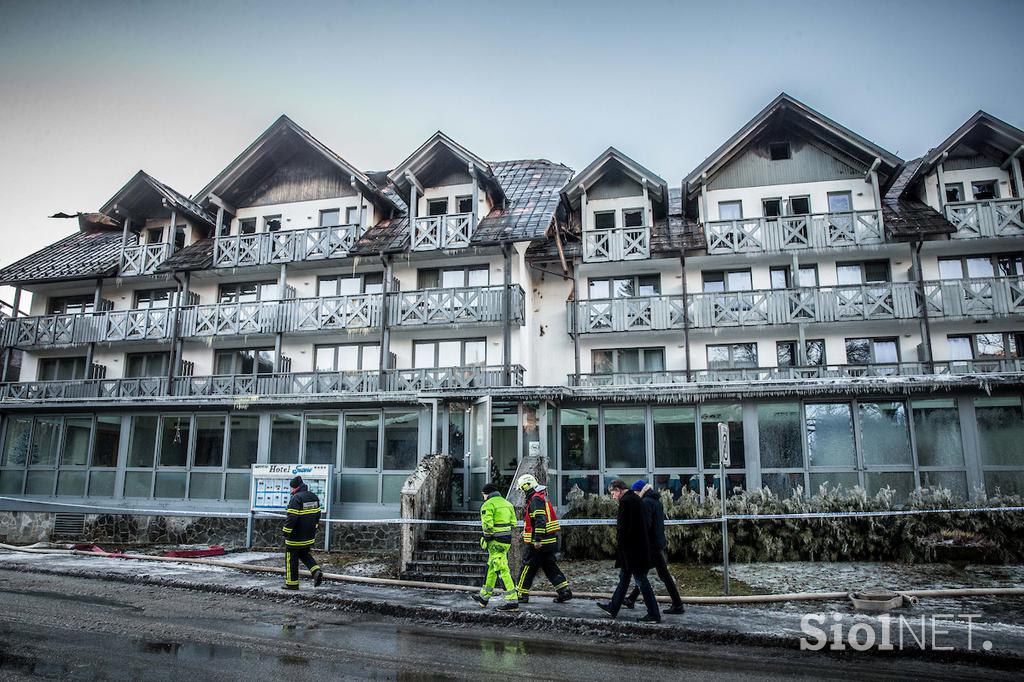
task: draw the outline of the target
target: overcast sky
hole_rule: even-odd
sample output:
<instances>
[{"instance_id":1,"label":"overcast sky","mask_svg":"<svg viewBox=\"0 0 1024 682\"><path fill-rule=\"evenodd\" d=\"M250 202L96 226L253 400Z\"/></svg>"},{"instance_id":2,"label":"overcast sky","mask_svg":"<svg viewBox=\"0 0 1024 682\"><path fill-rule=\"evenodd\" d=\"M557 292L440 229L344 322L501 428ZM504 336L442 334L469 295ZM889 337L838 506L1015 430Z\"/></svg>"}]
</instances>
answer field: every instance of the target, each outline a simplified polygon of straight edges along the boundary
<instances>
[{"instance_id":1,"label":"overcast sky","mask_svg":"<svg viewBox=\"0 0 1024 682\"><path fill-rule=\"evenodd\" d=\"M58 2L0 2L0 187L7 241L0 255L3 266L77 229L77 223L45 218L56 211L96 210L140 167L187 195L195 193L283 112L351 162L364 169L389 169L439 128L487 159L545 157L579 169L612 144L674 184L782 90L908 160L934 146L979 108L1024 128L1023 45L1024 1L920 2L648 2L401 2Z\"/></svg>"}]
</instances>

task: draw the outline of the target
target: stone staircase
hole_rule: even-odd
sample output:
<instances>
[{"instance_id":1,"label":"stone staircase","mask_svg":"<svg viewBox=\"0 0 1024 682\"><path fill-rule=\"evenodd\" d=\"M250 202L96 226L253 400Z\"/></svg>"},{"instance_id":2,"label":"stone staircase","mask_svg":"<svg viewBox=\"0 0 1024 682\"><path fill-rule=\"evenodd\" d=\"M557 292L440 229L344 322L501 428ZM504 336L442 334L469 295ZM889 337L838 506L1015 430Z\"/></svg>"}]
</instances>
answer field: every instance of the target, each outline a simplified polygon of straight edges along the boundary
<instances>
[{"instance_id":1,"label":"stone staircase","mask_svg":"<svg viewBox=\"0 0 1024 682\"><path fill-rule=\"evenodd\" d=\"M475 586L482 585L486 575L486 552L479 547L481 532L479 525L479 514L475 512L447 512L438 520L476 521L477 526L431 525L417 544L411 560L402 575L402 579Z\"/></svg>"}]
</instances>

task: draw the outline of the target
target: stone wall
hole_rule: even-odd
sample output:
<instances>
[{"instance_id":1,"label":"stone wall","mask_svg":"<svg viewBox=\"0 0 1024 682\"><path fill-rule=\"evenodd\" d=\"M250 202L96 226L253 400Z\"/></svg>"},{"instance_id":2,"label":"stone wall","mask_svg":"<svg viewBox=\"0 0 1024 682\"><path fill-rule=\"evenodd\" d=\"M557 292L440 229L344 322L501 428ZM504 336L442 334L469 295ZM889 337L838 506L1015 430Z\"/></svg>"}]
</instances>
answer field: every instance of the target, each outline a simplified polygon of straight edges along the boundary
<instances>
[{"instance_id":1,"label":"stone wall","mask_svg":"<svg viewBox=\"0 0 1024 682\"><path fill-rule=\"evenodd\" d=\"M416 469L409 477L402 488L400 502L402 519L435 519L440 513L451 510L451 477L455 460L444 453L425 457ZM428 527L424 524L406 525L401 526L400 554L401 570L405 570L415 550L417 543Z\"/></svg>"},{"instance_id":2,"label":"stone wall","mask_svg":"<svg viewBox=\"0 0 1024 682\"><path fill-rule=\"evenodd\" d=\"M49 540L53 529L54 517L53 513L33 512L0 512L0 543L17 544L32 544L38 542L44 542Z\"/></svg>"}]
</instances>

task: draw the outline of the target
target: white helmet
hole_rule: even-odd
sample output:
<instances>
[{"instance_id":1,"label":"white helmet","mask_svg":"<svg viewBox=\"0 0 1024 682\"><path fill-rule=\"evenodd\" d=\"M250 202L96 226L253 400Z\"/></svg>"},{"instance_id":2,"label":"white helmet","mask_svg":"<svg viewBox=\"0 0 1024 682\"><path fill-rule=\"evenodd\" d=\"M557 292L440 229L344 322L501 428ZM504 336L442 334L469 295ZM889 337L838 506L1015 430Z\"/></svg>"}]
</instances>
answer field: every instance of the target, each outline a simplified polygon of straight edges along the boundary
<instances>
[{"instance_id":1,"label":"white helmet","mask_svg":"<svg viewBox=\"0 0 1024 682\"><path fill-rule=\"evenodd\" d=\"M536 478L530 474L523 474L518 479L516 484L517 488L523 491L527 491L534 488L537 488L539 484Z\"/></svg>"}]
</instances>

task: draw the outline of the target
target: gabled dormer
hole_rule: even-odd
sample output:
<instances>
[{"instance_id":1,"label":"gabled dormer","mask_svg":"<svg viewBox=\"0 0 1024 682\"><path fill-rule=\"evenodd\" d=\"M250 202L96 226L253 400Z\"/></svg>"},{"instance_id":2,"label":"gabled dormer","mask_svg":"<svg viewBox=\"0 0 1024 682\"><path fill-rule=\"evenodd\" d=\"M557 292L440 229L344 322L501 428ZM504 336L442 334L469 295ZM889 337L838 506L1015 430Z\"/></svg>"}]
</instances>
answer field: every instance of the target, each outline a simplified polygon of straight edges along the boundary
<instances>
[{"instance_id":1,"label":"gabled dormer","mask_svg":"<svg viewBox=\"0 0 1024 682\"><path fill-rule=\"evenodd\" d=\"M468 246L479 220L490 213L493 208L504 208L506 200L505 194L489 163L456 142L439 130L387 175L398 195L407 203L409 215L410 245L411 250L427 250L461 248Z\"/></svg>"},{"instance_id":2,"label":"gabled dormer","mask_svg":"<svg viewBox=\"0 0 1024 682\"><path fill-rule=\"evenodd\" d=\"M152 273L171 254L211 234L214 226L213 219L200 205L141 170L104 204L100 212L121 221L123 231L119 272L123 276L147 275Z\"/></svg>"},{"instance_id":3,"label":"gabled dormer","mask_svg":"<svg viewBox=\"0 0 1024 682\"><path fill-rule=\"evenodd\" d=\"M783 92L689 174L684 182L684 203L687 215L703 224L709 253L768 252L807 248L827 248L885 242L881 203L886 188L897 178L903 160Z\"/></svg>"},{"instance_id":4,"label":"gabled dormer","mask_svg":"<svg viewBox=\"0 0 1024 682\"><path fill-rule=\"evenodd\" d=\"M368 226L392 215L397 206L366 174L338 155L286 116L282 116L195 196L206 210L217 213L216 224L220 226L214 247L214 266L231 267L346 257L350 247Z\"/></svg>"},{"instance_id":5,"label":"gabled dormer","mask_svg":"<svg viewBox=\"0 0 1024 682\"><path fill-rule=\"evenodd\" d=\"M606 151L573 178L562 191L563 200L570 210L570 223L579 227L583 248L583 262L598 262L645 259L650 257L651 231L656 219L664 218L668 210L668 186L666 181L613 147L609 147Z\"/></svg>"},{"instance_id":6,"label":"gabled dormer","mask_svg":"<svg viewBox=\"0 0 1024 682\"><path fill-rule=\"evenodd\" d=\"M923 157L902 192L902 198L920 200L944 214L956 229L951 238L962 239L1024 235L1024 181L1021 158L1024 154L1024 131L982 111L978 111L954 133Z\"/></svg>"}]
</instances>

